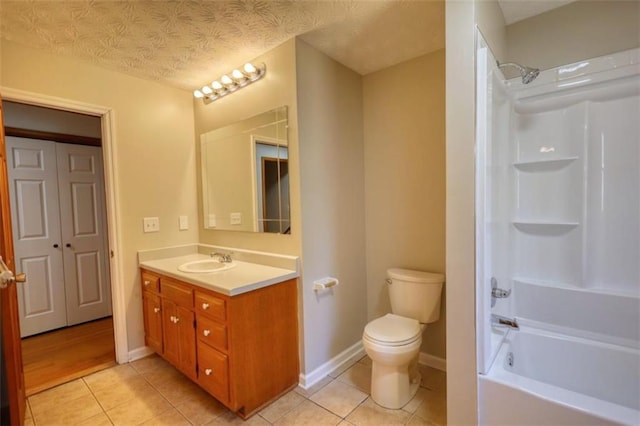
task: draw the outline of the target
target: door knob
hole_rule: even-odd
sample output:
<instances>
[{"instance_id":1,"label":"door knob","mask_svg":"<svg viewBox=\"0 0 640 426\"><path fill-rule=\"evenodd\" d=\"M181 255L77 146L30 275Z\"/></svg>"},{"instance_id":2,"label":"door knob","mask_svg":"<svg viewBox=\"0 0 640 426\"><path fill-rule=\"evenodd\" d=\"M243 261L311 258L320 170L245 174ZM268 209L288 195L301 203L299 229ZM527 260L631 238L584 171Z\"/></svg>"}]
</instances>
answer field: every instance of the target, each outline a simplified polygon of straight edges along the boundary
<instances>
[{"instance_id":1,"label":"door knob","mask_svg":"<svg viewBox=\"0 0 640 426\"><path fill-rule=\"evenodd\" d=\"M205 376L206 374L208 376L212 374L213 370L209 368L205 369Z\"/></svg>"},{"instance_id":2,"label":"door knob","mask_svg":"<svg viewBox=\"0 0 640 426\"><path fill-rule=\"evenodd\" d=\"M158 307L154 307L154 313L158 313L160 312L160 308Z\"/></svg>"},{"instance_id":3,"label":"door knob","mask_svg":"<svg viewBox=\"0 0 640 426\"><path fill-rule=\"evenodd\" d=\"M207 337L210 335L211 331L207 329L208 330L204 330L203 333L204 336Z\"/></svg>"},{"instance_id":4,"label":"door knob","mask_svg":"<svg viewBox=\"0 0 640 426\"><path fill-rule=\"evenodd\" d=\"M209 304L207 303L202 303L202 308L203 310L207 310L209 308Z\"/></svg>"},{"instance_id":5,"label":"door knob","mask_svg":"<svg viewBox=\"0 0 640 426\"><path fill-rule=\"evenodd\" d=\"M66 246L64 247L71 248L71 244L69 243L68 243L64 245Z\"/></svg>"},{"instance_id":6,"label":"door knob","mask_svg":"<svg viewBox=\"0 0 640 426\"><path fill-rule=\"evenodd\" d=\"M60 246L57 244L58 243L54 244L53 245L54 248L58 248Z\"/></svg>"}]
</instances>

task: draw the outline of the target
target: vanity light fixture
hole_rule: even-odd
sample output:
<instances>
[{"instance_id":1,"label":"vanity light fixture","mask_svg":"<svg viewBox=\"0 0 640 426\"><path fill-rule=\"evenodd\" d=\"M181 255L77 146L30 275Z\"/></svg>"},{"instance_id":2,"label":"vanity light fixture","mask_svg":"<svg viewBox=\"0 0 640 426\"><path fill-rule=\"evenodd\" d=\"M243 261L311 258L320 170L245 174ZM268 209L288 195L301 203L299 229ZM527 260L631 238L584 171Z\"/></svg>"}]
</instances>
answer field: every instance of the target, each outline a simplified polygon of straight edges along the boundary
<instances>
[{"instance_id":1,"label":"vanity light fixture","mask_svg":"<svg viewBox=\"0 0 640 426\"><path fill-rule=\"evenodd\" d=\"M201 98L206 105L224 96L250 84L262 78L266 73L266 65L262 63L256 66L250 63L246 63L241 69L235 69L229 74L222 75L218 80L213 81L210 85L205 86L200 89L193 92L195 98Z\"/></svg>"}]
</instances>

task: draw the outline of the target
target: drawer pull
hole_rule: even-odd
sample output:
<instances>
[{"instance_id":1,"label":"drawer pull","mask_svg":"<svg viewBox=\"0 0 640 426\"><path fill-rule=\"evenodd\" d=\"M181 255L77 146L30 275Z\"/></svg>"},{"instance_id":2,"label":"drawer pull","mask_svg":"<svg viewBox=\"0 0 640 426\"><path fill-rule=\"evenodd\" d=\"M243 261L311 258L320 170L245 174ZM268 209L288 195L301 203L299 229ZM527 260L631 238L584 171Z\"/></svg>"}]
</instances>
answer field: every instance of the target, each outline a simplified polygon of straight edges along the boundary
<instances>
[{"instance_id":1,"label":"drawer pull","mask_svg":"<svg viewBox=\"0 0 640 426\"><path fill-rule=\"evenodd\" d=\"M156 313L156 314L160 312L160 308L158 307L154 307L154 313Z\"/></svg>"},{"instance_id":2,"label":"drawer pull","mask_svg":"<svg viewBox=\"0 0 640 426\"><path fill-rule=\"evenodd\" d=\"M207 368L206 370L205 368L205 375L209 376L210 375L214 372L213 371L211 368Z\"/></svg>"},{"instance_id":3,"label":"drawer pull","mask_svg":"<svg viewBox=\"0 0 640 426\"><path fill-rule=\"evenodd\" d=\"M151 283L152 282L148 280L144 280L144 284L145 286L149 286Z\"/></svg>"},{"instance_id":4,"label":"drawer pull","mask_svg":"<svg viewBox=\"0 0 640 426\"><path fill-rule=\"evenodd\" d=\"M211 331L207 329L203 331L203 335L206 337L208 337L211 333Z\"/></svg>"},{"instance_id":5,"label":"drawer pull","mask_svg":"<svg viewBox=\"0 0 640 426\"><path fill-rule=\"evenodd\" d=\"M178 317L174 317L174 323L177 324L180 320L180 318Z\"/></svg>"},{"instance_id":6,"label":"drawer pull","mask_svg":"<svg viewBox=\"0 0 640 426\"><path fill-rule=\"evenodd\" d=\"M203 310L207 310L209 307L210 306L209 303L202 303L202 308Z\"/></svg>"}]
</instances>

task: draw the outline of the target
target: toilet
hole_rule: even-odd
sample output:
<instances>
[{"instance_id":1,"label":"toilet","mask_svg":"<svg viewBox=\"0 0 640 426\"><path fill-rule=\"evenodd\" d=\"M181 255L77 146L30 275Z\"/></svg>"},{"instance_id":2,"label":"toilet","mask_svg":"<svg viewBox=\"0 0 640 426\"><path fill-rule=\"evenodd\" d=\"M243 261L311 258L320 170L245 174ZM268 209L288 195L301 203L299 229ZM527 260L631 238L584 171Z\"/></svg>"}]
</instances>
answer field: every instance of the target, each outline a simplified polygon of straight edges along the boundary
<instances>
[{"instance_id":1,"label":"toilet","mask_svg":"<svg viewBox=\"0 0 640 426\"><path fill-rule=\"evenodd\" d=\"M366 352L372 360L371 398L380 406L392 409L399 409L409 402L419 387L421 378L417 366L418 355L421 347L423 333L427 324L438 320L440 315L441 292L445 277L441 274L394 268L387 270L387 283L391 304L392 312L370 322L366 325L363 335L363 344Z\"/></svg>"}]
</instances>

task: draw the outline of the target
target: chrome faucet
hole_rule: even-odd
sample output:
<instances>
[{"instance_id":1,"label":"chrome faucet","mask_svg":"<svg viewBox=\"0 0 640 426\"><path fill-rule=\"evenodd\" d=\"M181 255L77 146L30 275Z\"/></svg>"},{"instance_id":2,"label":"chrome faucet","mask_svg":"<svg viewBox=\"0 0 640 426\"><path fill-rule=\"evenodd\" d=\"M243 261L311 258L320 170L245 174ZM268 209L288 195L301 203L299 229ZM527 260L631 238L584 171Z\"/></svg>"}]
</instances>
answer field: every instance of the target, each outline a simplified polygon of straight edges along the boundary
<instances>
[{"instance_id":1,"label":"chrome faucet","mask_svg":"<svg viewBox=\"0 0 640 426\"><path fill-rule=\"evenodd\" d=\"M515 318L509 318L499 315L491 313L491 325L501 327L506 327L517 330L520 328Z\"/></svg>"},{"instance_id":2,"label":"chrome faucet","mask_svg":"<svg viewBox=\"0 0 640 426\"><path fill-rule=\"evenodd\" d=\"M231 254L229 253L212 252L210 255L212 257L218 257L220 262L223 263L231 263L232 261Z\"/></svg>"}]
</instances>

